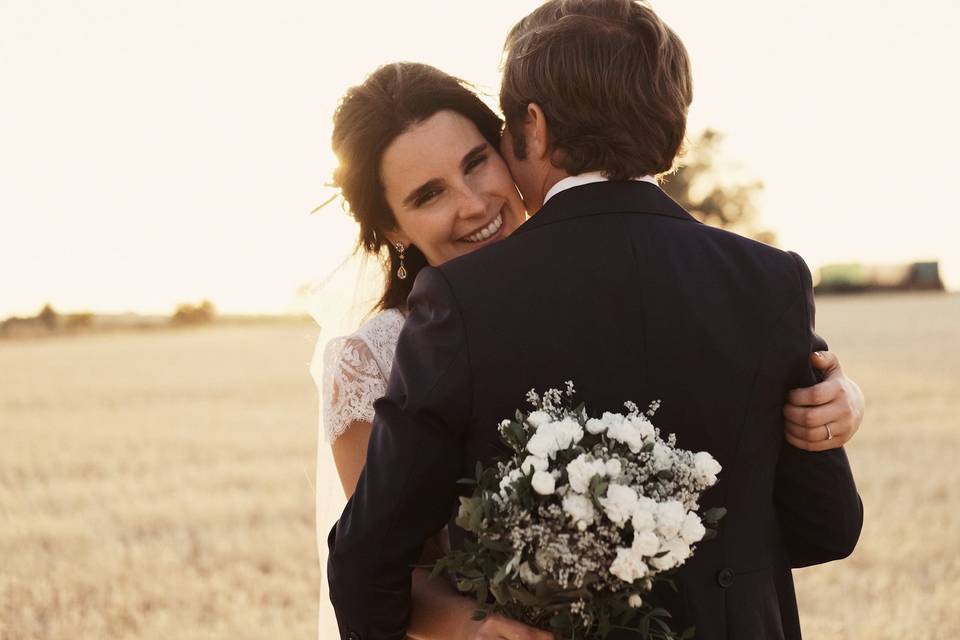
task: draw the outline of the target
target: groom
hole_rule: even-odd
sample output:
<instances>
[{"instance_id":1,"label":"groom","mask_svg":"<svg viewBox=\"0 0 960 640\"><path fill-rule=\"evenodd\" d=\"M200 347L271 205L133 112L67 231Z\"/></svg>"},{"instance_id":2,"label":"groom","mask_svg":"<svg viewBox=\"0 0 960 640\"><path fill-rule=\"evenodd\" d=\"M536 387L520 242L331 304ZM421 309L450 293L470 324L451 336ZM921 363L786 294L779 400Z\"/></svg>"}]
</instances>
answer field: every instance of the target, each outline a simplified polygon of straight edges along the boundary
<instances>
[{"instance_id":1,"label":"groom","mask_svg":"<svg viewBox=\"0 0 960 640\"><path fill-rule=\"evenodd\" d=\"M827 346L815 333L810 274L802 258L699 223L661 191L651 176L670 171L683 139L692 90L685 47L647 6L628 0L551 0L522 20L508 36L501 101L507 124L502 150L533 217L506 240L420 274L409 300L410 316L400 337L387 396L378 401L366 466L355 493L330 537L329 582L342 636L350 640L404 639L410 611L410 574L426 540L450 522L458 491L456 481L503 452L495 425L524 405L526 391L576 383L579 399L595 410L619 410L625 400L662 400L657 422L675 433L681 448L710 451L724 466L717 486L704 494L703 507L724 506L728 511L716 540L703 543L677 575L678 592L658 593L680 630L695 625L698 639L759 640L801 637L790 568L847 557L858 540L863 511L843 448L814 454L785 444L780 411L787 390L817 382L808 357ZM452 544L460 544L462 532L450 524Z\"/></svg>"}]
</instances>

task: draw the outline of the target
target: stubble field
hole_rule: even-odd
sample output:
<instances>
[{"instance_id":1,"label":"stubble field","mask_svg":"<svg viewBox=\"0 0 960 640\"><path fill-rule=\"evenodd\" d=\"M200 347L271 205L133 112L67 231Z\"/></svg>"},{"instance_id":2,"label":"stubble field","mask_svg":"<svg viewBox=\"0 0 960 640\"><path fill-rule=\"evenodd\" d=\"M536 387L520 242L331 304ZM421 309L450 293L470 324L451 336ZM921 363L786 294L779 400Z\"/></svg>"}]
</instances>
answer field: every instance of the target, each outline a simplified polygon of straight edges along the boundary
<instances>
[{"instance_id":1,"label":"stubble field","mask_svg":"<svg viewBox=\"0 0 960 640\"><path fill-rule=\"evenodd\" d=\"M307 370L318 330L308 323L269 324L0 342L0 640L231 639L316 638L320 578L314 532L317 398ZM960 637L960 437L955 404L960 398L960 296L825 298L819 302L819 328L868 395L868 418L849 453L868 514L859 548L849 560L796 573L805 638L859 640L904 638L951 639Z\"/></svg>"}]
</instances>

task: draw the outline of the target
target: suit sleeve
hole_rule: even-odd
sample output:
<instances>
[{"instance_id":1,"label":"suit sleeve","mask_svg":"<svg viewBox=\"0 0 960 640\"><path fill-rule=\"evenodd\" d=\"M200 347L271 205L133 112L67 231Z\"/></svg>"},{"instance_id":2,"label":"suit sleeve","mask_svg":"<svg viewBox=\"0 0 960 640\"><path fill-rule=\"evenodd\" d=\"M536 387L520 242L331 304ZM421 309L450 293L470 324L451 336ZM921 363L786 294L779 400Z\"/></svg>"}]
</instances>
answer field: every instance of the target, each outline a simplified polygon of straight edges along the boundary
<instances>
[{"instance_id":1,"label":"suit sleeve","mask_svg":"<svg viewBox=\"0 0 960 640\"><path fill-rule=\"evenodd\" d=\"M456 481L463 476L463 432L471 414L471 387L466 339L458 307L447 282L439 269L427 268L420 272L408 302L411 312L400 335L386 395L375 402L375 414L366 463L355 492L328 538L329 554L327 570L331 596L342 638L352 640L401 640L406 637L411 605L411 570L420 557L424 542L445 526L456 502Z\"/></svg>"},{"instance_id":2,"label":"suit sleeve","mask_svg":"<svg viewBox=\"0 0 960 640\"><path fill-rule=\"evenodd\" d=\"M810 452L793 447L784 440L777 466L774 493L775 505L792 567L803 567L841 559L851 554L859 538L863 520L863 508L844 448L820 452ZM797 387L810 386L818 382L817 374L809 362L809 353L827 348L826 342L814 332L815 310L810 272L801 257L791 252L800 281L802 300L802 315L795 320L801 324L802 335L807 335L807 343L791 377Z\"/></svg>"}]
</instances>

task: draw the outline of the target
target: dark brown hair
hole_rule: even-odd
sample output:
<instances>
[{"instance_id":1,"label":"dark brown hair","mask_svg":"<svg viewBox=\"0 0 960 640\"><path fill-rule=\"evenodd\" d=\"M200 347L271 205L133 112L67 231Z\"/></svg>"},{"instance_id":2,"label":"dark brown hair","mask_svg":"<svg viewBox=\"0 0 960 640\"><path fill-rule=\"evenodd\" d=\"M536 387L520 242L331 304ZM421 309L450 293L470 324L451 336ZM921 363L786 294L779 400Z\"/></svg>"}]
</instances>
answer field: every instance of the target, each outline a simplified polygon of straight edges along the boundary
<instances>
[{"instance_id":1,"label":"dark brown hair","mask_svg":"<svg viewBox=\"0 0 960 640\"><path fill-rule=\"evenodd\" d=\"M601 171L610 179L620 180L648 174L654 175L670 171L684 139L687 111L692 100L692 79L687 51L679 39L646 4L634 0L550 0L521 20L507 36L500 102L518 158L526 157L522 126L529 103L537 103L543 111L549 128L553 164L572 175L590 171Z\"/></svg>"},{"instance_id":2,"label":"dark brown hair","mask_svg":"<svg viewBox=\"0 0 960 640\"><path fill-rule=\"evenodd\" d=\"M426 64L399 62L385 65L377 69L361 84L348 89L337 108L333 120L332 148L339 161L334 176L334 185L339 188L351 214L360 225L358 249L381 258L385 273L384 291L374 310L404 307L417 274L427 263L423 254L414 246L407 247L405 259L406 279L400 280L396 274L400 265L398 253L390 247L385 232L396 228L396 219L385 198L383 183L380 173L382 155L393 140L412 126L443 110L453 111L472 121L494 149L498 149L502 122L465 82ZM382 255L386 246L388 258Z\"/></svg>"}]
</instances>

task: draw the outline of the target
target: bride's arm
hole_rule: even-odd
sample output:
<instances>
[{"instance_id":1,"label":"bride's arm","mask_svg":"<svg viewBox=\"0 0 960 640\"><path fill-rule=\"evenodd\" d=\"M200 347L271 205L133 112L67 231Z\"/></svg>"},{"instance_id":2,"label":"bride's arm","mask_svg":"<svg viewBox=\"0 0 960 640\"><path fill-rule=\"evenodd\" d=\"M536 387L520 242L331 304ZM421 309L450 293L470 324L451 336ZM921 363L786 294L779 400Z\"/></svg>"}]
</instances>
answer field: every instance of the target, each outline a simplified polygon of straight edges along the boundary
<instances>
[{"instance_id":1,"label":"bride's arm","mask_svg":"<svg viewBox=\"0 0 960 640\"><path fill-rule=\"evenodd\" d=\"M546 632L536 630L499 616L490 616L482 622L473 620L472 615L475 608L472 600L460 595L444 577L431 577L428 571L415 568L412 578L412 610L408 636L413 640L492 640L505 637L520 640L548 640L554 636ZM353 421L331 445L338 474L346 496L350 497L355 490L364 465L372 426L367 421ZM430 563L439 558L441 552L438 541L431 541L425 548L421 563Z\"/></svg>"},{"instance_id":2,"label":"bride's arm","mask_svg":"<svg viewBox=\"0 0 960 640\"><path fill-rule=\"evenodd\" d=\"M364 421L353 421L346 429L331 445L336 468L346 497L352 496L355 490L366 459L367 450L372 426L370 422Z\"/></svg>"}]
</instances>

